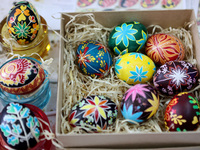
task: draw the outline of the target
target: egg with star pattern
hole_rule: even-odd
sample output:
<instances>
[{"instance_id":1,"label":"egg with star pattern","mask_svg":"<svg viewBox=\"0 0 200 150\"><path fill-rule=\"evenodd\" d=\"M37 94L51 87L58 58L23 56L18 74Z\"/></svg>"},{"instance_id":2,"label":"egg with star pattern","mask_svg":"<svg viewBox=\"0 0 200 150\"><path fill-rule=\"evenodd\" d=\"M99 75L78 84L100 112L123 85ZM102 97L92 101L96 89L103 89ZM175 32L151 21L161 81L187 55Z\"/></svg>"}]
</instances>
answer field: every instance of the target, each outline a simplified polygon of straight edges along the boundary
<instances>
[{"instance_id":1,"label":"egg with star pattern","mask_svg":"<svg viewBox=\"0 0 200 150\"><path fill-rule=\"evenodd\" d=\"M144 122L153 117L156 113L158 109L159 105L159 95L155 88L151 85L147 84L136 84L127 90L122 99L121 106L121 112L124 118L125 119L126 119L131 123L135 124L136 123L140 123Z\"/></svg>"}]
</instances>

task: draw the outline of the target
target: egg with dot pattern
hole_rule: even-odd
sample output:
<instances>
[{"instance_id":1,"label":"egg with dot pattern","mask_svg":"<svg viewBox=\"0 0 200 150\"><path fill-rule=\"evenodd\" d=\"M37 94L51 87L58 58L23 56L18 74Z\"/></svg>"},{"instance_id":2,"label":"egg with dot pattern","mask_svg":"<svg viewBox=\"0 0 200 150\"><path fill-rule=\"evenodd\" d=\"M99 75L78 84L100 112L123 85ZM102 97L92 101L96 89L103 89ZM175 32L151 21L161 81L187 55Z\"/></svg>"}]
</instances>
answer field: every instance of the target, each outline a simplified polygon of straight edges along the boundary
<instances>
[{"instance_id":1,"label":"egg with dot pattern","mask_svg":"<svg viewBox=\"0 0 200 150\"><path fill-rule=\"evenodd\" d=\"M154 63L149 57L145 55L140 53L132 52L133 53L128 53L123 55L116 61L115 66L115 72L118 78L131 85L139 83L145 83L151 80L156 70L156 67Z\"/></svg>"}]
</instances>

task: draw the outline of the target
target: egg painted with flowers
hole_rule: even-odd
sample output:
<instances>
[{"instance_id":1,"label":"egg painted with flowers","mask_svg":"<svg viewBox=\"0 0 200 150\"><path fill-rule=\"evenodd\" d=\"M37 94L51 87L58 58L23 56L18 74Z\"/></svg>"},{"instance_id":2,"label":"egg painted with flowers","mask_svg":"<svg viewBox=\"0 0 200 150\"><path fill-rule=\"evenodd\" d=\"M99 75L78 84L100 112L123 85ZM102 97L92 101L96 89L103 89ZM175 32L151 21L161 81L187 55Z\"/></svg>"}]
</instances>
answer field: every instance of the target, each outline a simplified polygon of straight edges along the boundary
<instances>
[{"instance_id":1,"label":"egg painted with flowers","mask_svg":"<svg viewBox=\"0 0 200 150\"><path fill-rule=\"evenodd\" d=\"M28 58L23 57L25 58L13 59L12 59L3 64L0 68L0 88L4 91L13 94L17 95L21 95L28 94L36 90L40 87L43 82L45 78L45 75L44 70L39 63L38 63L32 59L27 57Z\"/></svg>"},{"instance_id":2,"label":"egg painted with flowers","mask_svg":"<svg viewBox=\"0 0 200 150\"><path fill-rule=\"evenodd\" d=\"M84 41L78 46L77 51L77 55L78 65L80 69L83 73L92 77L97 77L99 78L104 77L109 74L109 71L113 63L110 53L105 46L98 42L91 40L86 40L88 41Z\"/></svg>"},{"instance_id":3,"label":"egg painted with flowers","mask_svg":"<svg viewBox=\"0 0 200 150\"><path fill-rule=\"evenodd\" d=\"M128 53L123 55L116 61L115 66L115 72L118 78L122 80L128 84L132 85L133 84L141 83L145 83L151 80L156 70L156 67L154 63L149 57L145 55L140 53L132 52L133 53Z\"/></svg>"},{"instance_id":4,"label":"egg painted with flowers","mask_svg":"<svg viewBox=\"0 0 200 150\"><path fill-rule=\"evenodd\" d=\"M108 127L113 125L116 119L118 112L116 104L108 98L103 96L96 95L92 95L84 98L79 101L73 106L70 114L68 119L71 126L74 127L78 126L79 127L85 131L88 132L101 132L106 129Z\"/></svg>"},{"instance_id":5,"label":"egg painted with flowers","mask_svg":"<svg viewBox=\"0 0 200 150\"><path fill-rule=\"evenodd\" d=\"M167 106L165 112L164 121L165 119L165 126L167 131L193 131L197 129L199 125L199 118L200 112L198 99L191 93L186 92L182 92L173 97Z\"/></svg>"},{"instance_id":6,"label":"egg painted with flowers","mask_svg":"<svg viewBox=\"0 0 200 150\"><path fill-rule=\"evenodd\" d=\"M116 55L122 55L129 52L136 52L140 50L145 44L147 40L148 35L146 27L142 24L139 22L133 21L131 22L126 22L119 25L115 27L109 36L108 47L112 50L113 50Z\"/></svg>"},{"instance_id":7,"label":"egg painted with flowers","mask_svg":"<svg viewBox=\"0 0 200 150\"><path fill-rule=\"evenodd\" d=\"M141 123L153 117L156 113L158 109L159 105L159 95L155 88L153 86L146 84L136 84L126 91L126 92L123 97L121 104L121 112L124 118L130 120L131 123Z\"/></svg>"},{"instance_id":8,"label":"egg painted with flowers","mask_svg":"<svg viewBox=\"0 0 200 150\"><path fill-rule=\"evenodd\" d=\"M36 37L39 31L40 27L40 17L38 14L36 10L30 2L26 1L21 1L17 3L16 3L14 7L10 10L8 15L7 18L7 24L8 30L12 38L13 38L19 43L17 44L23 45L31 43Z\"/></svg>"},{"instance_id":9,"label":"egg painted with flowers","mask_svg":"<svg viewBox=\"0 0 200 150\"><path fill-rule=\"evenodd\" d=\"M161 93L169 95L173 95L178 93L181 92L190 90L197 84L199 75L197 68L188 62L182 61L170 61L161 66L160 67L157 71L153 78L153 81L154 85Z\"/></svg>"},{"instance_id":10,"label":"egg painted with flowers","mask_svg":"<svg viewBox=\"0 0 200 150\"><path fill-rule=\"evenodd\" d=\"M0 118L0 132L1 136L5 142L8 146L14 149L21 150L26 150L32 148L38 143L40 134L40 125L38 119L30 109L24 105L17 103L9 103L9 104L5 106L1 113Z\"/></svg>"},{"instance_id":11,"label":"egg painted with flowers","mask_svg":"<svg viewBox=\"0 0 200 150\"><path fill-rule=\"evenodd\" d=\"M161 65L165 64L167 62L172 61L176 61L174 60L180 61L184 59L185 53L184 47L182 43L177 37L173 36L174 35L159 33L161 34L157 34L153 35L147 40L145 50L146 53L156 64Z\"/></svg>"}]
</instances>

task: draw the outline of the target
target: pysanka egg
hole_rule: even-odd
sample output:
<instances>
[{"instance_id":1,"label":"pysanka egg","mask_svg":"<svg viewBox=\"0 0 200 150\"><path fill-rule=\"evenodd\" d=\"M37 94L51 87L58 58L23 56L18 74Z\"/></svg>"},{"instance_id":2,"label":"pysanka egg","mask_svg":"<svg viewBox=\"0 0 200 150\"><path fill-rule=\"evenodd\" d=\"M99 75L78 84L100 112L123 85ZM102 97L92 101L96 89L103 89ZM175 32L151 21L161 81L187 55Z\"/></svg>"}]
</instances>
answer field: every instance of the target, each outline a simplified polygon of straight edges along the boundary
<instances>
[{"instance_id":1,"label":"pysanka egg","mask_svg":"<svg viewBox=\"0 0 200 150\"><path fill-rule=\"evenodd\" d=\"M130 52L135 52L140 50L145 44L148 36L146 27L142 24L140 22L132 21L134 22L129 22L123 23L115 27L109 36L108 47L112 50L113 50L116 55L123 54Z\"/></svg>"},{"instance_id":2,"label":"pysanka egg","mask_svg":"<svg viewBox=\"0 0 200 150\"><path fill-rule=\"evenodd\" d=\"M123 55L116 61L115 66L115 72L118 78L129 84L145 83L151 80L156 70L156 67L154 63L149 57L145 55L140 53L132 52L133 53L128 53Z\"/></svg>"},{"instance_id":3,"label":"pysanka egg","mask_svg":"<svg viewBox=\"0 0 200 150\"><path fill-rule=\"evenodd\" d=\"M161 34L157 34L153 35L147 40L145 50L146 53L156 64L161 65L162 65L167 62L172 61L176 61L174 60L180 61L184 59L185 53L184 47L182 43L177 37L173 36L174 35L159 33Z\"/></svg>"},{"instance_id":4,"label":"pysanka egg","mask_svg":"<svg viewBox=\"0 0 200 150\"><path fill-rule=\"evenodd\" d=\"M37 12L36 10L30 2L26 1L21 1L15 4L15 5L10 11L7 17L7 24L8 30L12 38L13 37L18 43L18 44L23 45L31 43L36 37L39 31L40 27L40 17Z\"/></svg>"},{"instance_id":5,"label":"pysanka egg","mask_svg":"<svg viewBox=\"0 0 200 150\"><path fill-rule=\"evenodd\" d=\"M132 123L138 122L136 123L141 123L149 119L154 116L158 109L159 105L159 95L155 88L153 86L146 84L136 84L126 91L126 92L123 97L121 104L121 112L124 118L130 120L130 122L133 121Z\"/></svg>"},{"instance_id":6,"label":"pysanka egg","mask_svg":"<svg viewBox=\"0 0 200 150\"><path fill-rule=\"evenodd\" d=\"M199 76L197 68L188 62L182 61L170 61L161 66L160 67L157 71L153 78L153 81L154 85L161 93L169 95L173 95L178 93L181 92L191 90L196 84L198 80L198 76Z\"/></svg>"},{"instance_id":7,"label":"pysanka egg","mask_svg":"<svg viewBox=\"0 0 200 150\"><path fill-rule=\"evenodd\" d=\"M82 99L73 106L71 112L69 116L69 122L72 127L76 127L76 126L80 127L87 132L100 132L106 129L110 126L113 125L116 119L118 112L116 104L108 98L103 96L95 95L91 95L93 96L86 96L88 97Z\"/></svg>"},{"instance_id":8,"label":"pysanka egg","mask_svg":"<svg viewBox=\"0 0 200 150\"><path fill-rule=\"evenodd\" d=\"M5 106L1 113L0 118L0 132L1 136L5 142L10 147L14 149L21 150L26 150L31 148L34 147L39 139L40 133L40 125L38 119L30 109L24 105L17 103L9 103L9 104Z\"/></svg>"},{"instance_id":9,"label":"pysanka egg","mask_svg":"<svg viewBox=\"0 0 200 150\"><path fill-rule=\"evenodd\" d=\"M166 108L164 120L165 120L165 126L167 131L192 131L197 129L199 125L199 117L200 113L198 99L191 93L186 92L182 92L173 97L169 103Z\"/></svg>"},{"instance_id":10,"label":"pysanka egg","mask_svg":"<svg viewBox=\"0 0 200 150\"><path fill-rule=\"evenodd\" d=\"M86 40L88 41L84 41L78 46L77 51L77 55L78 65L80 69L83 73L92 77L96 77L94 76L100 77L100 78L105 76L108 75L110 69L113 63L110 53L105 46L98 42L91 40Z\"/></svg>"},{"instance_id":11,"label":"pysanka egg","mask_svg":"<svg viewBox=\"0 0 200 150\"><path fill-rule=\"evenodd\" d=\"M23 57L25 58L13 59L12 59L3 64L0 68L0 87L2 90L12 94L18 95L22 95L30 93L34 91L40 87L43 82L45 78L45 75L44 70L39 63L38 63L32 59L27 58Z\"/></svg>"}]
</instances>

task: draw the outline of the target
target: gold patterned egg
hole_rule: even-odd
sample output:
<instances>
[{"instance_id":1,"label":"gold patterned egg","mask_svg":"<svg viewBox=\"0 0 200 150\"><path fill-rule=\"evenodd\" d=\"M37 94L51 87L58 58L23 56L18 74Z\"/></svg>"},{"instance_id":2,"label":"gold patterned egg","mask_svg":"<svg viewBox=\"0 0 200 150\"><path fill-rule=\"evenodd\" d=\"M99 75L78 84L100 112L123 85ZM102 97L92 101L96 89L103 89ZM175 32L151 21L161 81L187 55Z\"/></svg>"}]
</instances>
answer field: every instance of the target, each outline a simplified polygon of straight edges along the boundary
<instances>
[{"instance_id":1,"label":"gold patterned egg","mask_svg":"<svg viewBox=\"0 0 200 150\"><path fill-rule=\"evenodd\" d=\"M14 7L10 10L7 19L7 24L8 30L12 38L13 38L21 45L23 45L31 43L37 36L38 32L40 28L40 17L35 9L32 4L26 1L21 1L17 3L16 3Z\"/></svg>"}]
</instances>

